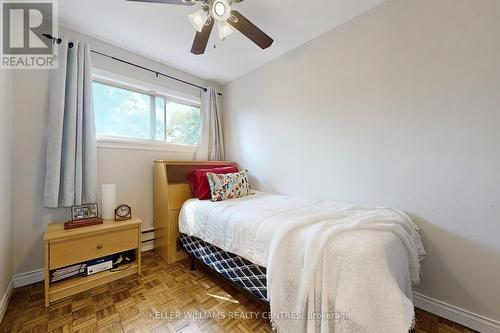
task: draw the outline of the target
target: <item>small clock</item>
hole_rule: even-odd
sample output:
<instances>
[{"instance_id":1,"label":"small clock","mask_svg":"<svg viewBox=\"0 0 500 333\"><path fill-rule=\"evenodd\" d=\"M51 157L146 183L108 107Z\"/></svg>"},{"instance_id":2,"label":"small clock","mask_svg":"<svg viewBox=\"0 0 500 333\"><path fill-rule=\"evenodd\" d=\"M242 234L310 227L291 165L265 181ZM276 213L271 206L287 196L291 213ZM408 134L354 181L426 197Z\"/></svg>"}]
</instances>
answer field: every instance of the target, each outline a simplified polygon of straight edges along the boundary
<instances>
[{"instance_id":1,"label":"small clock","mask_svg":"<svg viewBox=\"0 0 500 333\"><path fill-rule=\"evenodd\" d=\"M117 221L121 221L128 220L132 218L131 209L131 207L125 204L120 204L122 205L117 206L115 210L115 216L114 220Z\"/></svg>"}]
</instances>

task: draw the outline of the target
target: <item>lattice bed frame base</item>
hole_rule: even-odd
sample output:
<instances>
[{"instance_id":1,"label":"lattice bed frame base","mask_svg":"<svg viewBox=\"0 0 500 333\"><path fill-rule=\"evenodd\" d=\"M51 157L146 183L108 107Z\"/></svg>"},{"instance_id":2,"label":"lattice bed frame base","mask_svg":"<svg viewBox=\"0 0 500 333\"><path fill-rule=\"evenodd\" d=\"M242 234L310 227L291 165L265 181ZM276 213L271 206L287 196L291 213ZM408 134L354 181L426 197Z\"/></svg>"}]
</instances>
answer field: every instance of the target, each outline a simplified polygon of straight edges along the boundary
<instances>
[{"instance_id":1,"label":"lattice bed frame base","mask_svg":"<svg viewBox=\"0 0 500 333\"><path fill-rule=\"evenodd\" d=\"M194 269L194 260L204 265L235 287L245 292L254 298L267 305L269 304L267 298L266 269L251 262L237 255L225 251L196 237L189 236L181 233L179 239L181 245L191 258L192 262L192 269Z\"/></svg>"}]
</instances>

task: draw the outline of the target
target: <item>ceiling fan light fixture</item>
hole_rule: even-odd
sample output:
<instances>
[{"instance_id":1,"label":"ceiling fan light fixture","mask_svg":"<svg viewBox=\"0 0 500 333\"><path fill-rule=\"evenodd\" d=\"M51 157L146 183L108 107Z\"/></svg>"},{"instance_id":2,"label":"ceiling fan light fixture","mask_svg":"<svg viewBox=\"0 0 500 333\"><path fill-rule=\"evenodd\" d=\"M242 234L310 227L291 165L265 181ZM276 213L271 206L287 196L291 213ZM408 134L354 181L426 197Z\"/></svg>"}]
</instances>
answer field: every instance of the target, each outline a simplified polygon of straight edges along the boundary
<instances>
[{"instance_id":1,"label":"ceiling fan light fixture","mask_svg":"<svg viewBox=\"0 0 500 333\"><path fill-rule=\"evenodd\" d=\"M191 49L191 53L195 55L200 55L204 54L214 27L217 22L218 34L219 39L223 40L237 30L255 44L262 49L267 49L273 44L274 40L263 31L244 16L237 10L231 8L232 3L239 3L244 0L129 0L127 1L158 3L177 5L198 6L202 8L193 13L188 15L188 19L197 31Z\"/></svg>"},{"instance_id":2,"label":"ceiling fan light fixture","mask_svg":"<svg viewBox=\"0 0 500 333\"><path fill-rule=\"evenodd\" d=\"M225 0L214 0L212 4L211 9L211 13L215 20L220 21L226 21L230 16L231 9L229 3Z\"/></svg>"},{"instance_id":3,"label":"ceiling fan light fixture","mask_svg":"<svg viewBox=\"0 0 500 333\"><path fill-rule=\"evenodd\" d=\"M217 22L218 34L218 38L223 41L227 37L233 33L234 31L231 27L227 22Z\"/></svg>"},{"instance_id":4,"label":"ceiling fan light fixture","mask_svg":"<svg viewBox=\"0 0 500 333\"><path fill-rule=\"evenodd\" d=\"M208 14L205 10L201 9L193 13L188 15L189 20L193 26L198 32L202 31L204 26L208 19Z\"/></svg>"},{"instance_id":5,"label":"ceiling fan light fixture","mask_svg":"<svg viewBox=\"0 0 500 333\"><path fill-rule=\"evenodd\" d=\"M224 4L221 2L217 2L214 7L214 11L217 15L221 16L224 15L224 14L226 10Z\"/></svg>"}]
</instances>

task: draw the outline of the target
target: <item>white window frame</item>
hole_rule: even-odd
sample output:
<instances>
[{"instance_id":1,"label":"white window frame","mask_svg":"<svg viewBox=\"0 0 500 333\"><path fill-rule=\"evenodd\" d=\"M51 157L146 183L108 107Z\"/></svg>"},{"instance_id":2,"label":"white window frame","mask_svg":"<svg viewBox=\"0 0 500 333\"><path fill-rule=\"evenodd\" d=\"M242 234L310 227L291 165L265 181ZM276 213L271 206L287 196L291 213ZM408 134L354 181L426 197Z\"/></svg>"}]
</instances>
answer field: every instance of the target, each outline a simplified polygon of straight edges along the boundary
<instances>
[{"instance_id":1,"label":"white window frame","mask_svg":"<svg viewBox=\"0 0 500 333\"><path fill-rule=\"evenodd\" d=\"M144 94L151 96L163 98L168 101L198 108L202 108L200 98L141 81L136 80L98 69L94 69L93 78L93 82L96 82L127 90ZM139 139L115 136L101 136L97 138L97 148L136 150L195 153L197 145L179 144L147 139ZM151 106L151 112L155 112L156 106ZM153 104L155 99L151 97L151 103ZM165 123L165 138L167 128ZM154 126L151 130L154 131Z\"/></svg>"}]
</instances>

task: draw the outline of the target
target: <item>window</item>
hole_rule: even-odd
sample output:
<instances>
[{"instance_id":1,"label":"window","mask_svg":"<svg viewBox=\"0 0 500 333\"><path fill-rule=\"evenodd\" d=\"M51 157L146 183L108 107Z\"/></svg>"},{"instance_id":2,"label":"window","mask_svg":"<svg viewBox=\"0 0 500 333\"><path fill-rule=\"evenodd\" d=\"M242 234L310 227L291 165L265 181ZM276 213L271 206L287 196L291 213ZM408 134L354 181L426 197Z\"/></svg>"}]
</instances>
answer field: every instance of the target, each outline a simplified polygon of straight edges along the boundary
<instances>
[{"instance_id":1,"label":"window","mask_svg":"<svg viewBox=\"0 0 500 333\"><path fill-rule=\"evenodd\" d=\"M196 145L199 139L200 119L200 110L199 105L192 104L154 93L140 91L98 81L93 81L93 93L96 133L98 138L112 137L116 139L137 140L146 140L171 144Z\"/></svg>"}]
</instances>

